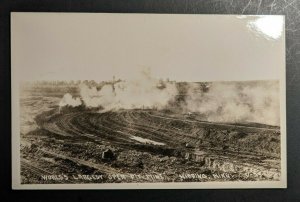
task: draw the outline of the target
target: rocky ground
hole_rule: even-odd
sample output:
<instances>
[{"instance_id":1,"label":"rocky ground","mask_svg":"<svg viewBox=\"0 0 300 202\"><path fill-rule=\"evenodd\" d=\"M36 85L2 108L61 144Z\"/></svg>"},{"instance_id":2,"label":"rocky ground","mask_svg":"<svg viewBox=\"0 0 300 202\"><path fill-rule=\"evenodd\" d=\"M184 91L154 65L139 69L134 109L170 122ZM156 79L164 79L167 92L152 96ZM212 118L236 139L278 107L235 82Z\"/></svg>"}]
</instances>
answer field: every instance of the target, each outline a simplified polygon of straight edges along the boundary
<instances>
[{"instance_id":1,"label":"rocky ground","mask_svg":"<svg viewBox=\"0 0 300 202\"><path fill-rule=\"evenodd\" d=\"M121 110L114 112L100 113L96 111L82 108L66 108L59 110L57 106L57 98L48 98L44 101L34 96L26 99L21 103L24 109L30 111L34 118L30 120L31 128L21 134L21 169L22 183L92 183L115 182L151 182L214 181L227 181L280 180L280 135L279 128L250 124L212 123L198 120L196 115L175 114L154 110ZM21 125L26 126L29 122L24 121ZM28 110L34 107L38 110Z\"/></svg>"}]
</instances>

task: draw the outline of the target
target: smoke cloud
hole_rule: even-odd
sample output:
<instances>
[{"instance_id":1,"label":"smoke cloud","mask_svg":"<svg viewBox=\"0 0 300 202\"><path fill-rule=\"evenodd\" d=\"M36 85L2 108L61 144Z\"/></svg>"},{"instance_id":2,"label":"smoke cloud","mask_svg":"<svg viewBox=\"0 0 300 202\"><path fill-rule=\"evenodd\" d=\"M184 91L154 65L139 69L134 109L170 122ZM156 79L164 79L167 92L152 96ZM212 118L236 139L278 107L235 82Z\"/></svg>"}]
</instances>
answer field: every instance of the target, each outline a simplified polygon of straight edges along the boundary
<instances>
[{"instance_id":1,"label":"smoke cloud","mask_svg":"<svg viewBox=\"0 0 300 202\"><path fill-rule=\"evenodd\" d=\"M179 83L161 80L152 78L149 72L145 71L135 79L128 81L113 81L102 83L102 86L91 86L83 83L79 85L80 98L74 98L69 93L65 94L59 104L60 107L67 106L76 106L83 105L88 108L98 108L100 112L123 109L172 109L177 113L196 113L200 114L203 120L215 122L249 122L262 123L272 125L280 125L279 81L248 81L238 82L234 81L228 82L219 82L199 83L183 82ZM178 101L178 96L182 98Z\"/></svg>"},{"instance_id":2,"label":"smoke cloud","mask_svg":"<svg viewBox=\"0 0 300 202\"><path fill-rule=\"evenodd\" d=\"M207 92L199 91L199 86L197 83L189 84L186 100L182 107L182 108L192 112L198 112L206 116L208 121L223 122L250 122L263 123L271 125L279 125L280 121L279 85L279 81L254 81L250 82L214 82L209 84L209 89Z\"/></svg>"},{"instance_id":3,"label":"smoke cloud","mask_svg":"<svg viewBox=\"0 0 300 202\"><path fill-rule=\"evenodd\" d=\"M80 85L80 92L81 98L84 104L88 107L101 107L105 109L101 111L105 111L123 109L146 108L151 108L162 109L166 107L170 101L172 101L178 93L175 83L172 83L160 80L155 79L150 76L148 72L143 72L142 75L137 78L130 81L121 81L114 83L105 85L99 90L95 87L90 87L84 84Z\"/></svg>"},{"instance_id":4,"label":"smoke cloud","mask_svg":"<svg viewBox=\"0 0 300 202\"><path fill-rule=\"evenodd\" d=\"M64 95L59 104L60 107L69 106L75 107L81 105L82 103L80 99L81 98L73 98L71 94L68 93Z\"/></svg>"}]
</instances>

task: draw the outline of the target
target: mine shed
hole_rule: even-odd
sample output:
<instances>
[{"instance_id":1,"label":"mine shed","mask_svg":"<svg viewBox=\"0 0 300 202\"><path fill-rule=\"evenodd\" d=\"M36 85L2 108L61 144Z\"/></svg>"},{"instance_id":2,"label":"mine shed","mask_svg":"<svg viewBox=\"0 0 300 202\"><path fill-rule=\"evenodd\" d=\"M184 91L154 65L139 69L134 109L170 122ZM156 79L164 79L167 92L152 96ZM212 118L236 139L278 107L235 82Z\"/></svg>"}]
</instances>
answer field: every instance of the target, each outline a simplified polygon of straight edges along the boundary
<instances>
[{"instance_id":1,"label":"mine shed","mask_svg":"<svg viewBox=\"0 0 300 202\"><path fill-rule=\"evenodd\" d=\"M102 153L101 159L102 157L102 159L107 161L112 160L116 157L115 156L113 152L111 151L113 150L107 149L103 152Z\"/></svg>"},{"instance_id":2,"label":"mine shed","mask_svg":"<svg viewBox=\"0 0 300 202\"><path fill-rule=\"evenodd\" d=\"M186 160L196 161L197 162L201 162L205 161L206 152L202 151L198 149L197 149L190 151L186 152L185 157Z\"/></svg>"}]
</instances>

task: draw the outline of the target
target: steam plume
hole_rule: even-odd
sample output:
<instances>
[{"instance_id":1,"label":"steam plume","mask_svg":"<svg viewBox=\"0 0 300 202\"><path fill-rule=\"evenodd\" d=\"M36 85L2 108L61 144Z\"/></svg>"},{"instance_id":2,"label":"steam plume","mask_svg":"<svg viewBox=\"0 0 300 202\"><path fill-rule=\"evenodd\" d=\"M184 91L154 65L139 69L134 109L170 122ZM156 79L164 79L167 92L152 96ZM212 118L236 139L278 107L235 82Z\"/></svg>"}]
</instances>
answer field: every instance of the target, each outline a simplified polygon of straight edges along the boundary
<instances>
[{"instance_id":1,"label":"steam plume","mask_svg":"<svg viewBox=\"0 0 300 202\"><path fill-rule=\"evenodd\" d=\"M182 107L187 110L193 112L198 112L205 115L208 121L225 122L252 122L263 123L273 125L279 125L280 120L279 115L280 104L279 103L279 81L253 81L251 82L214 82L210 84L208 92L198 91L200 85L194 84L190 84L188 90L188 95L185 102Z\"/></svg>"},{"instance_id":2,"label":"steam plume","mask_svg":"<svg viewBox=\"0 0 300 202\"><path fill-rule=\"evenodd\" d=\"M151 108L162 109L167 106L169 102L173 100L178 93L175 83L166 82L152 78L147 72L143 72L143 74L138 78L134 79L130 81L121 81L114 84L106 84L99 90L95 87L90 87L84 84L80 85L80 94L82 99L84 103L87 107L102 107L105 109L103 111L123 109L144 108Z\"/></svg>"},{"instance_id":3,"label":"steam plume","mask_svg":"<svg viewBox=\"0 0 300 202\"><path fill-rule=\"evenodd\" d=\"M203 83L189 83L185 82L179 83L172 82L155 79L150 76L150 73L145 71L135 79L128 81L117 81L107 82L99 87L82 84L79 85L80 98L74 98L69 93L65 94L59 104L60 107L67 106L75 107L83 104L88 108L102 108L101 112L123 109L133 109L137 108L144 109L174 109L174 112L179 112L188 113L195 112L200 114L205 120L215 122L251 122L262 123L272 125L279 125L280 121L279 86L279 81L258 81L228 82L211 82L203 88ZM175 99L179 94L183 94L184 99L180 101ZM182 93L183 86L186 90Z\"/></svg>"},{"instance_id":4,"label":"steam plume","mask_svg":"<svg viewBox=\"0 0 300 202\"><path fill-rule=\"evenodd\" d=\"M67 93L66 93L61 100L59 104L60 107L69 106L75 107L81 105L82 103L80 99L81 98L73 98L71 94Z\"/></svg>"}]
</instances>

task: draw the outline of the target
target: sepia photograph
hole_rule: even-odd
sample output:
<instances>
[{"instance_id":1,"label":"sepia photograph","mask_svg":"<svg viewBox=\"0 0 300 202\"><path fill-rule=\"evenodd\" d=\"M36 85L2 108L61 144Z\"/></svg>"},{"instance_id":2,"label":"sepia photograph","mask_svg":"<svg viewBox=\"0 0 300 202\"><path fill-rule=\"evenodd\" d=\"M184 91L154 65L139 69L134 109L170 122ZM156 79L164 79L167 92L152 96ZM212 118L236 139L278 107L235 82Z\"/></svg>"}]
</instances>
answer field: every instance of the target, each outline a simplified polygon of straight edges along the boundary
<instances>
[{"instance_id":1,"label":"sepia photograph","mask_svg":"<svg viewBox=\"0 0 300 202\"><path fill-rule=\"evenodd\" d=\"M165 14L77 13L30 13L12 12L11 17L12 110L12 189L174 189L265 188L286 188L286 115L285 92L285 50L284 17L276 15L211 15Z\"/></svg>"}]
</instances>

